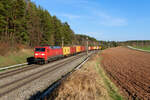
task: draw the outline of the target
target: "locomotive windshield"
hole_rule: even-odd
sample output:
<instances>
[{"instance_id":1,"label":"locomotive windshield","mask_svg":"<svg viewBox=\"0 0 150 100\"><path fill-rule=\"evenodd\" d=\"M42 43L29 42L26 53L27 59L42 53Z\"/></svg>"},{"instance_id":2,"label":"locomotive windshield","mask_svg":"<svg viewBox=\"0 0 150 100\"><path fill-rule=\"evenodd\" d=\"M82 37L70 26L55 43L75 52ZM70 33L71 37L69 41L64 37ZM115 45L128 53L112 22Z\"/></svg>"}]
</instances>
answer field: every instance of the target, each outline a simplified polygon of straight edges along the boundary
<instances>
[{"instance_id":1,"label":"locomotive windshield","mask_svg":"<svg viewBox=\"0 0 150 100\"><path fill-rule=\"evenodd\" d=\"M38 52L45 52L45 48L35 48L35 51Z\"/></svg>"}]
</instances>

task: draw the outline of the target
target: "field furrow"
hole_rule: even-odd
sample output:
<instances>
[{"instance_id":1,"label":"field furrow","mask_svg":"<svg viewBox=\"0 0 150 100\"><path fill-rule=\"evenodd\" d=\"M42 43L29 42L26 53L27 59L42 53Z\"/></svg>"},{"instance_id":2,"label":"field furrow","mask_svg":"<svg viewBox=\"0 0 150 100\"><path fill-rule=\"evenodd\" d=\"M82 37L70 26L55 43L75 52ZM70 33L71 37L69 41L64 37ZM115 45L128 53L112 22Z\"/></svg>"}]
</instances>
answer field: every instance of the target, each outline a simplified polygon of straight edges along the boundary
<instances>
[{"instance_id":1,"label":"field furrow","mask_svg":"<svg viewBox=\"0 0 150 100\"><path fill-rule=\"evenodd\" d=\"M133 50L123 47L116 47L118 48L113 48L104 50L101 55L102 55L103 59L102 61L102 65L109 76L112 80L124 93L127 97L127 99L132 100L136 99L149 100L150 98L150 53L142 52Z\"/></svg>"}]
</instances>

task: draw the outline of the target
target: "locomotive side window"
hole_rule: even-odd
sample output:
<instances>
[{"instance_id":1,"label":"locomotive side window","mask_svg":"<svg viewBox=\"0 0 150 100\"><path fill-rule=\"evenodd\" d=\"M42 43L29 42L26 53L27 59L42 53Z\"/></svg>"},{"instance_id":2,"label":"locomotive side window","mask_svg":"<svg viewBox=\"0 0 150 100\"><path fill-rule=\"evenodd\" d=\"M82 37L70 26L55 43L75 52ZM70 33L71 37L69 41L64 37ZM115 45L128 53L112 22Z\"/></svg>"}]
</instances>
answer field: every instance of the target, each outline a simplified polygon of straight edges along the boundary
<instances>
[{"instance_id":1,"label":"locomotive side window","mask_svg":"<svg viewBox=\"0 0 150 100\"><path fill-rule=\"evenodd\" d=\"M45 48L35 48L35 51L38 52L45 52Z\"/></svg>"}]
</instances>

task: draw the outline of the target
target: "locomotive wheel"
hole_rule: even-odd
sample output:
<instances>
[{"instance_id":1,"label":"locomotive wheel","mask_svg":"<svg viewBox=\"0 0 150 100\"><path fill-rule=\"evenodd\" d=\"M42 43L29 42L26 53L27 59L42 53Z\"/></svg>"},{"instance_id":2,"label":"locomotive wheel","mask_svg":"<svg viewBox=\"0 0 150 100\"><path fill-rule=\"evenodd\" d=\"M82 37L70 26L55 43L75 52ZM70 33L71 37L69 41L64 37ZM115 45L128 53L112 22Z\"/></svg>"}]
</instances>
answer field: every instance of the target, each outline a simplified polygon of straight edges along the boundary
<instances>
[{"instance_id":1,"label":"locomotive wheel","mask_svg":"<svg viewBox=\"0 0 150 100\"><path fill-rule=\"evenodd\" d=\"M45 59L44 64L47 64L49 62L46 60Z\"/></svg>"},{"instance_id":2,"label":"locomotive wheel","mask_svg":"<svg viewBox=\"0 0 150 100\"><path fill-rule=\"evenodd\" d=\"M43 63L43 61L40 61L39 64L42 65Z\"/></svg>"}]
</instances>

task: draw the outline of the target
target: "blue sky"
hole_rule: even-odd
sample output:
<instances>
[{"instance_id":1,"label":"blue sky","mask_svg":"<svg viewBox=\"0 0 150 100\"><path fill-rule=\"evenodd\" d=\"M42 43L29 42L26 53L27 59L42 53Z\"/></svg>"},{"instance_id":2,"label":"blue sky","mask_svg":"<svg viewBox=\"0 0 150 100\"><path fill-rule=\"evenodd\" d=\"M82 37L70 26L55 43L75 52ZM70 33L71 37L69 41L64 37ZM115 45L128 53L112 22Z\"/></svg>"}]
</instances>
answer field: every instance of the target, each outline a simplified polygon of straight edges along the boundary
<instances>
[{"instance_id":1,"label":"blue sky","mask_svg":"<svg viewBox=\"0 0 150 100\"><path fill-rule=\"evenodd\" d=\"M51 15L55 15L63 22L68 22L74 32L80 34L85 34L94 37L99 40L113 40L117 41L134 40L150 40L150 0L31 0L34 2L38 5L40 5L45 9L49 11Z\"/></svg>"}]
</instances>

